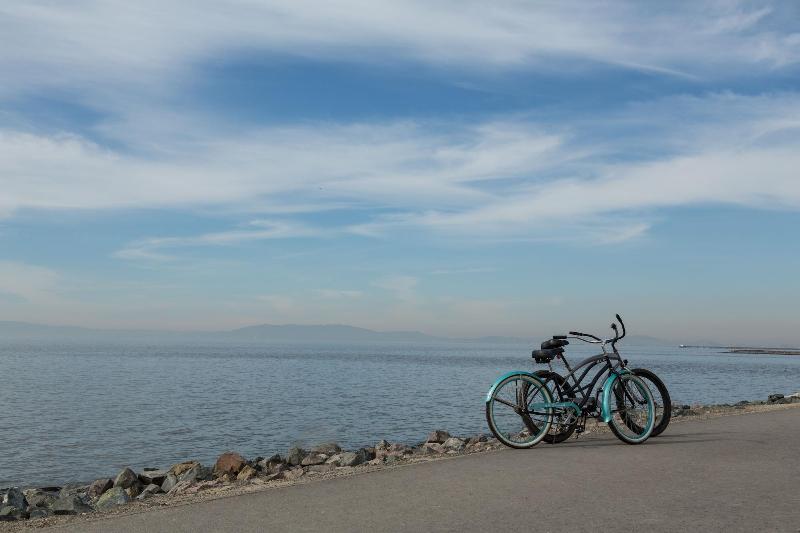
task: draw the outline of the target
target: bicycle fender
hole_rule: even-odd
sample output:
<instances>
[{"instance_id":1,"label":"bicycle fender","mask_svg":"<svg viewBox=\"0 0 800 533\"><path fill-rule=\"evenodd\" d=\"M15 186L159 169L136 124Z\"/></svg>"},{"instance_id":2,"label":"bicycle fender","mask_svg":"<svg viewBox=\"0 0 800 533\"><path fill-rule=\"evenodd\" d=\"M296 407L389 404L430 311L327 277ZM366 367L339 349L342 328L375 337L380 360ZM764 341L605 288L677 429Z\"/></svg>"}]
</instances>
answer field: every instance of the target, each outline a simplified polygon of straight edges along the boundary
<instances>
[{"instance_id":1,"label":"bicycle fender","mask_svg":"<svg viewBox=\"0 0 800 533\"><path fill-rule=\"evenodd\" d=\"M611 398L610 397L612 387L616 379L618 379L621 374L627 374L631 372L626 369L621 369L611 374L605 381L602 388L603 391L601 403L601 420L605 423L609 423L612 418Z\"/></svg>"},{"instance_id":2,"label":"bicycle fender","mask_svg":"<svg viewBox=\"0 0 800 533\"><path fill-rule=\"evenodd\" d=\"M492 395L499 384L504 380L509 377L513 375L525 375L532 378L542 386L544 386L544 384L540 378L534 374L530 372L524 371L511 371L499 377L494 383L489 390L486 399L487 404L491 399Z\"/></svg>"}]
</instances>

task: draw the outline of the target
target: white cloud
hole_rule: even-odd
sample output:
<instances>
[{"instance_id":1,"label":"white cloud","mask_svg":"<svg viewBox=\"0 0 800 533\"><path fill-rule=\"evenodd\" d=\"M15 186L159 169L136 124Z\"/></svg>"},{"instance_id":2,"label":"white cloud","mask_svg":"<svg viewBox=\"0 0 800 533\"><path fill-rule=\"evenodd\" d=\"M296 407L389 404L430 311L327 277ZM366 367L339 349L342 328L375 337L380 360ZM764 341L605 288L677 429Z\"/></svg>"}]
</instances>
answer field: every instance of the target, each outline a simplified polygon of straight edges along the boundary
<instances>
[{"instance_id":1,"label":"white cloud","mask_svg":"<svg viewBox=\"0 0 800 533\"><path fill-rule=\"evenodd\" d=\"M356 290L330 289L318 289L316 292L321 298L333 300L347 300L358 299L363 296L363 292Z\"/></svg>"},{"instance_id":2,"label":"white cloud","mask_svg":"<svg viewBox=\"0 0 800 533\"><path fill-rule=\"evenodd\" d=\"M155 237L143 239L130 243L124 248L116 252L115 256L125 259L168 260L173 258L160 250L187 247L223 246L252 241L306 237L320 235L319 231L303 226L288 224L281 221L272 221L258 220L250 222L249 226L254 226L261 229L240 229L202 234L197 236L179 237Z\"/></svg>"},{"instance_id":3,"label":"white cloud","mask_svg":"<svg viewBox=\"0 0 800 533\"><path fill-rule=\"evenodd\" d=\"M111 86L131 94L153 94L188 77L193 66L237 51L383 63L401 59L473 69L531 65L545 69L573 58L584 63L598 62L676 75L707 76L716 72L737 71L747 65L770 69L796 63L800 55L800 36L789 22L796 13L791 2L688 2L662 9L649 3L625 2L566 2L539 3L504 0L488 3L475 0L401 1L339 0L335 2L300 0L223 1L87 0L67 3L38 1L7 2L0 6L0 68L6 92L26 91L36 87L49 86L90 89L95 98L115 99Z\"/></svg>"},{"instance_id":4,"label":"white cloud","mask_svg":"<svg viewBox=\"0 0 800 533\"><path fill-rule=\"evenodd\" d=\"M197 129L191 141L161 142L159 152L125 153L103 148L77 136L46 136L0 129L0 212L12 213L22 209L212 208L240 213L269 212L267 221L199 235L157 235L128 244L117 256L128 258L160 258L177 248L227 245L257 240L334 235L346 232L376 237L399 231L420 231L463 236L470 239L548 239L609 240L642 236L653 222L650 215L658 209L679 206L723 204L763 208L800 209L800 183L794 170L800 166L800 94L781 94L753 97L719 94L700 98L681 97L637 104L621 111L550 122L536 122L526 115L500 117L477 124L392 122L372 124L312 124L264 129L221 137L217 132ZM323 227L301 222L306 213L347 208L351 216Z\"/></svg>"}]
</instances>

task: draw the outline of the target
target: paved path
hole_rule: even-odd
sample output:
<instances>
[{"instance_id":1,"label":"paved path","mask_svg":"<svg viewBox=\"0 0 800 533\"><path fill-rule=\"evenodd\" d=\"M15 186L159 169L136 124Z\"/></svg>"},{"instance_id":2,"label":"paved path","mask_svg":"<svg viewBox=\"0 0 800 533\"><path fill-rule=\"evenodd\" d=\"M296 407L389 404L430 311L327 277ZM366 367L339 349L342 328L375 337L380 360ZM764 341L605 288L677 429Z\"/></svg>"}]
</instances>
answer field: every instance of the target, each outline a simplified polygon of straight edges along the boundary
<instances>
[{"instance_id":1,"label":"paved path","mask_svg":"<svg viewBox=\"0 0 800 533\"><path fill-rule=\"evenodd\" d=\"M726 531L800 531L800 409L794 409L673 424L664 435L639 446L624 445L608 434L552 446L543 444L529 451L508 450L401 467L370 474L311 483L235 497L74 525L72 531L95 532L242 532L287 531L321 532L446 531Z\"/></svg>"}]
</instances>

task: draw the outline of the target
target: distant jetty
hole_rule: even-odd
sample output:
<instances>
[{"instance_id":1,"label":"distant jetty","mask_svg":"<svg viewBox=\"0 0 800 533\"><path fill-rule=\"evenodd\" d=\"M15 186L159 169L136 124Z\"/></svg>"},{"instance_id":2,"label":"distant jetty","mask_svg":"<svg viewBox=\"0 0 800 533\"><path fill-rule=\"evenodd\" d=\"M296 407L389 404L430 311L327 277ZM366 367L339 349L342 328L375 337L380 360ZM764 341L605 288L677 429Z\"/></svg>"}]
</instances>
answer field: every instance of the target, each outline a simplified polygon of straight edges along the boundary
<instances>
[{"instance_id":1,"label":"distant jetty","mask_svg":"<svg viewBox=\"0 0 800 533\"><path fill-rule=\"evenodd\" d=\"M727 353L765 355L800 355L800 349L796 348L774 348L752 347L728 346L687 345L681 344L680 343L679 348L691 348L714 349L724 350Z\"/></svg>"}]
</instances>

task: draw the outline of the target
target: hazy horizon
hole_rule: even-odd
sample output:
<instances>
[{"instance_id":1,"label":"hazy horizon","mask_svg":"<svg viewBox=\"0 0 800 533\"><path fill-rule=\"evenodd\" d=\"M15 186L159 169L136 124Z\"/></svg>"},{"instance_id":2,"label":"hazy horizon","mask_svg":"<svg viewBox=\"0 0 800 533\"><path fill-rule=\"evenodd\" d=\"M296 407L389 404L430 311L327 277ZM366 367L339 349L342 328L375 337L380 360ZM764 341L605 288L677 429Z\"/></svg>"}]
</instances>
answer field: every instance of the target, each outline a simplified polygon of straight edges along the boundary
<instances>
[{"instance_id":1,"label":"hazy horizon","mask_svg":"<svg viewBox=\"0 0 800 533\"><path fill-rule=\"evenodd\" d=\"M664 9L637 2L577 3L349 2L317 5L280 0L179 3L144 1L72 4L35 1L7 5L0 16L0 222L0 320L102 328L190 330L230 329L257 324L348 324L380 331L412 330L447 337L528 336L575 329L606 333L615 312L623 315L633 335L767 345L800 344L800 175L800 43L796 29L800 5L790 1L681 3Z\"/></svg>"}]
</instances>

